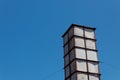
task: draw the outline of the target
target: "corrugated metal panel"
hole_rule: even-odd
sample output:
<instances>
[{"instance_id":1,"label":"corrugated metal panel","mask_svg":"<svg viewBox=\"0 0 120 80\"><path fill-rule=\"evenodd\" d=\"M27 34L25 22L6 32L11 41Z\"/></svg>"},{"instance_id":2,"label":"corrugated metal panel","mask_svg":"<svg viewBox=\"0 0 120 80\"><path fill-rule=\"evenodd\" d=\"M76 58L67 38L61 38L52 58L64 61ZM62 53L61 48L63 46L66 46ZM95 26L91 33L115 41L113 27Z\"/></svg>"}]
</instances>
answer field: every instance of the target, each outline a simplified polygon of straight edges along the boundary
<instances>
[{"instance_id":1,"label":"corrugated metal panel","mask_svg":"<svg viewBox=\"0 0 120 80\"><path fill-rule=\"evenodd\" d=\"M66 44L64 48L64 54L65 56L68 52L68 44Z\"/></svg>"},{"instance_id":2,"label":"corrugated metal panel","mask_svg":"<svg viewBox=\"0 0 120 80\"><path fill-rule=\"evenodd\" d=\"M69 40L74 34L74 28L72 27L69 31Z\"/></svg>"},{"instance_id":3,"label":"corrugated metal panel","mask_svg":"<svg viewBox=\"0 0 120 80\"><path fill-rule=\"evenodd\" d=\"M69 80L70 80L70 78L66 79Z\"/></svg>"},{"instance_id":4,"label":"corrugated metal panel","mask_svg":"<svg viewBox=\"0 0 120 80\"><path fill-rule=\"evenodd\" d=\"M65 66L69 64L69 54L65 56Z\"/></svg>"},{"instance_id":5,"label":"corrugated metal panel","mask_svg":"<svg viewBox=\"0 0 120 80\"><path fill-rule=\"evenodd\" d=\"M86 40L86 47L90 49L96 49L95 42L96 41L90 40Z\"/></svg>"},{"instance_id":6,"label":"corrugated metal panel","mask_svg":"<svg viewBox=\"0 0 120 80\"><path fill-rule=\"evenodd\" d=\"M74 46L74 39L72 38L69 43L69 49L72 49Z\"/></svg>"},{"instance_id":7,"label":"corrugated metal panel","mask_svg":"<svg viewBox=\"0 0 120 80\"><path fill-rule=\"evenodd\" d=\"M73 61L70 66L71 66L71 73L73 73L76 69L75 61Z\"/></svg>"},{"instance_id":8,"label":"corrugated metal panel","mask_svg":"<svg viewBox=\"0 0 120 80\"><path fill-rule=\"evenodd\" d=\"M71 76L71 80L77 80L76 77L76 73Z\"/></svg>"},{"instance_id":9,"label":"corrugated metal panel","mask_svg":"<svg viewBox=\"0 0 120 80\"><path fill-rule=\"evenodd\" d=\"M88 62L88 68L89 72L95 73L99 73L98 68L98 63L92 62Z\"/></svg>"},{"instance_id":10,"label":"corrugated metal panel","mask_svg":"<svg viewBox=\"0 0 120 80\"><path fill-rule=\"evenodd\" d=\"M79 27L75 27L74 30L74 35L81 36L83 37L83 28Z\"/></svg>"},{"instance_id":11,"label":"corrugated metal panel","mask_svg":"<svg viewBox=\"0 0 120 80\"><path fill-rule=\"evenodd\" d=\"M89 80L99 80L99 77L96 75L89 75Z\"/></svg>"},{"instance_id":12,"label":"corrugated metal panel","mask_svg":"<svg viewBox=\"0 0 120 80\"><path fill-rule=\"evenodd\" d=\"M75 58L75 54L74 49L70 52L70 61L71 61Z\"/></svg>"},{"instance_id":13,"label":"corrugated metal panel","mask_svg":"<svg viewBox=\"0 0 120 80\"><path fill-rule=\"evenodd\" d=\"M67 33L64 37L64 45L68 40L68 35Z\"/></svg>"},{"instance_id":14,"label":"corrugated metal panel","mask_svg":"<svg viewBox=\"0 0 120 80\"><path fill-rule=\"evenodd\" d=\"M70 74L70 72L69 68L70 70L69 66L65 68L65 77L68 77Z\"/></svg>"},{"instance_id":15,"label":"corrugated metal panel","mask_svg":"<svg viewBox=\"0 0 120 80\"><path fill-rule=\"evenodd\" d=\"M98 61L97 53L98 52L94 51L87 50L87 56L88 60Z\"/></svg>"},{"instance_id":16,"label":"corrugated metal panel","mask_svg":"<svg viewBox=\"0 0 120 80\"><path fill-rule=\"evenodd\" d=\"M88 78L87 74L79 73L77 73L77 80L88 80Z\"/></svg>"},{"instance_id":17,"label":"corrugated metal panel","mask_svg":"<svg viewBox=\"0 0 120 80\"><path fill-rule=\"evenodd\" d=\"M85 37L94 39L95 33L94 35L94 30L89 29L85 29Z\"/></svg>"},{"instance_id":18,"label":"corrugated metal panel","mask_svg":"<svg viewBox=\"0 0 120 80\"><path fill-rule=\"evenodd\" d=\"M85 59L86 59L86 54L84 49L75 49L76 54L76 58Z\"/></svg>"},{"instance_id":19,"label":"corrugated metal panel","mask_svg":"<svg viewBox=\"0 0 120 80\"><path fill-rule=\"evenodd\" d=\"M77 38L76 36L75 41L75 46L80 47L85 47L84 44L84 39L80 38Z\"/></svg>"},{"instance_id":20,"label":"corrugated metal panel","mask_svg":"<svg viewBox=\"0 0 120 80\"><path fill-rule=\"evenodd\" d=\"M77 70L79 71L83 71L87 72L87 70L86 61L80 60L78 60L76 61L77 65Z\"/></svg>"}]
</instances>

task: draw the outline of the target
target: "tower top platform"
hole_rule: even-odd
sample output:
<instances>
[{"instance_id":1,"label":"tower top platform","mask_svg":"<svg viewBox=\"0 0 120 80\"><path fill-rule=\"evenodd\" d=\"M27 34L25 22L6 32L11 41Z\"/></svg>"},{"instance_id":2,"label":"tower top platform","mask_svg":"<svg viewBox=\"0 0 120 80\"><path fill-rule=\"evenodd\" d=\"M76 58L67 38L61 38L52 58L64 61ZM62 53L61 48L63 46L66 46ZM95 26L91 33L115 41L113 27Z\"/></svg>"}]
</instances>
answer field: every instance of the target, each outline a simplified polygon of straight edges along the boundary
<instances>
[{"instance_id":1,"label":"tower top platform","mask_svg":"<svg viewBox=\"0 0 120 80\"><path fill-rule=\"evenodd\" d=\"M61 36L64 37L66 33L68 33L69 30L73 27L80 27L86 29L96 30L96 28L92 27L90 27L82 25L75 24L71 24L67 31Z\"/></svg>"}]
</instances>

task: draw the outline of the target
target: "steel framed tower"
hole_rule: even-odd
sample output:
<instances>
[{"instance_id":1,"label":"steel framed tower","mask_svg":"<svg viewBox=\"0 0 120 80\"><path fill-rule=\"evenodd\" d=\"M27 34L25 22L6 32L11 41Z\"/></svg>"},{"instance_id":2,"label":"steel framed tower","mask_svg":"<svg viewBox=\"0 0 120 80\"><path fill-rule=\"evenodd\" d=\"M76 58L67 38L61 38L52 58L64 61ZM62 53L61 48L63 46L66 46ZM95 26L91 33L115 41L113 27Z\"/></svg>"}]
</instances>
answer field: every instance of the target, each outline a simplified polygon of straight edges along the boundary
<instances>
[{"instance_id":1,"label":"steel framed tower","mask_svg":"<svg viewBox=\"0 0 120 80\"><path fill-rule=\"evenodd\" d=\"M65 80L100 80L100 73L99 66L98 55L98 51L96 45L95 28L88 27L75 24L72 24L68 30L64 33L62 37L63 37L64 41L63 48L64 46L64 68L65 76Z\"/></svg>"}]
</instances>

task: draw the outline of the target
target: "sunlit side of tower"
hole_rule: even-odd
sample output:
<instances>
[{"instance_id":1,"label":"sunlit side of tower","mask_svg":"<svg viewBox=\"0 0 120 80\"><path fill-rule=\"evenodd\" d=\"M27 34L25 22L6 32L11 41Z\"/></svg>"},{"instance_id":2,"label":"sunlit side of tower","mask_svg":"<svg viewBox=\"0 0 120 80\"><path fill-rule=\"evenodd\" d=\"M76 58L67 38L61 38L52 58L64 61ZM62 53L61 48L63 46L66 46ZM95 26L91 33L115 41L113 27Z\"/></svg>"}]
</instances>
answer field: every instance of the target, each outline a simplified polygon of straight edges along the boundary
<instances>
[{"instance_id":1,"label":"sunlit side of tower","mask_svg":"<svg viewBox=\"0 0 120 80\"><path fill-rule=\"evenodd\" d=\"M100 80L100 72L99 68L98 53L97 53L98 51L96 45L95 28L88 27L75 24L72 24L68 30L64 33L62 37L63 37L64 41L63 45L64 49L64 68L65 76L65 80Z\"/></svg>"}]
</instances>

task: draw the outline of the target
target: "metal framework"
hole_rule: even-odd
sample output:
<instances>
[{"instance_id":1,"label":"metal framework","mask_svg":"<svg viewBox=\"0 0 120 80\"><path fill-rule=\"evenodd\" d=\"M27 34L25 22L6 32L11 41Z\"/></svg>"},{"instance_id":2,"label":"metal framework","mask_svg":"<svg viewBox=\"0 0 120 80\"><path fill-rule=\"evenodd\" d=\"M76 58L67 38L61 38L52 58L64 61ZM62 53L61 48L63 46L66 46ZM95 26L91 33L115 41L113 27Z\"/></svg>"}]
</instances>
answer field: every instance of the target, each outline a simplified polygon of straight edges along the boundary
<instances>
[{"instance_id":1,"label":"metal framework","mask_svg":"<svg viewBox=\"0 0 120 80\"><path fill-rule=\"evenodd\" d=\"M64 68L65 76L65 80L100 80L100 73L99 66L98 55L98 51L96 45L96 41L95 32L96 28L93 28L79 25L75 24L72 24L68 30L64 33L62 37L63 37L64 41L63 48L64 46Z\"/></svg>"}]
</instances>

